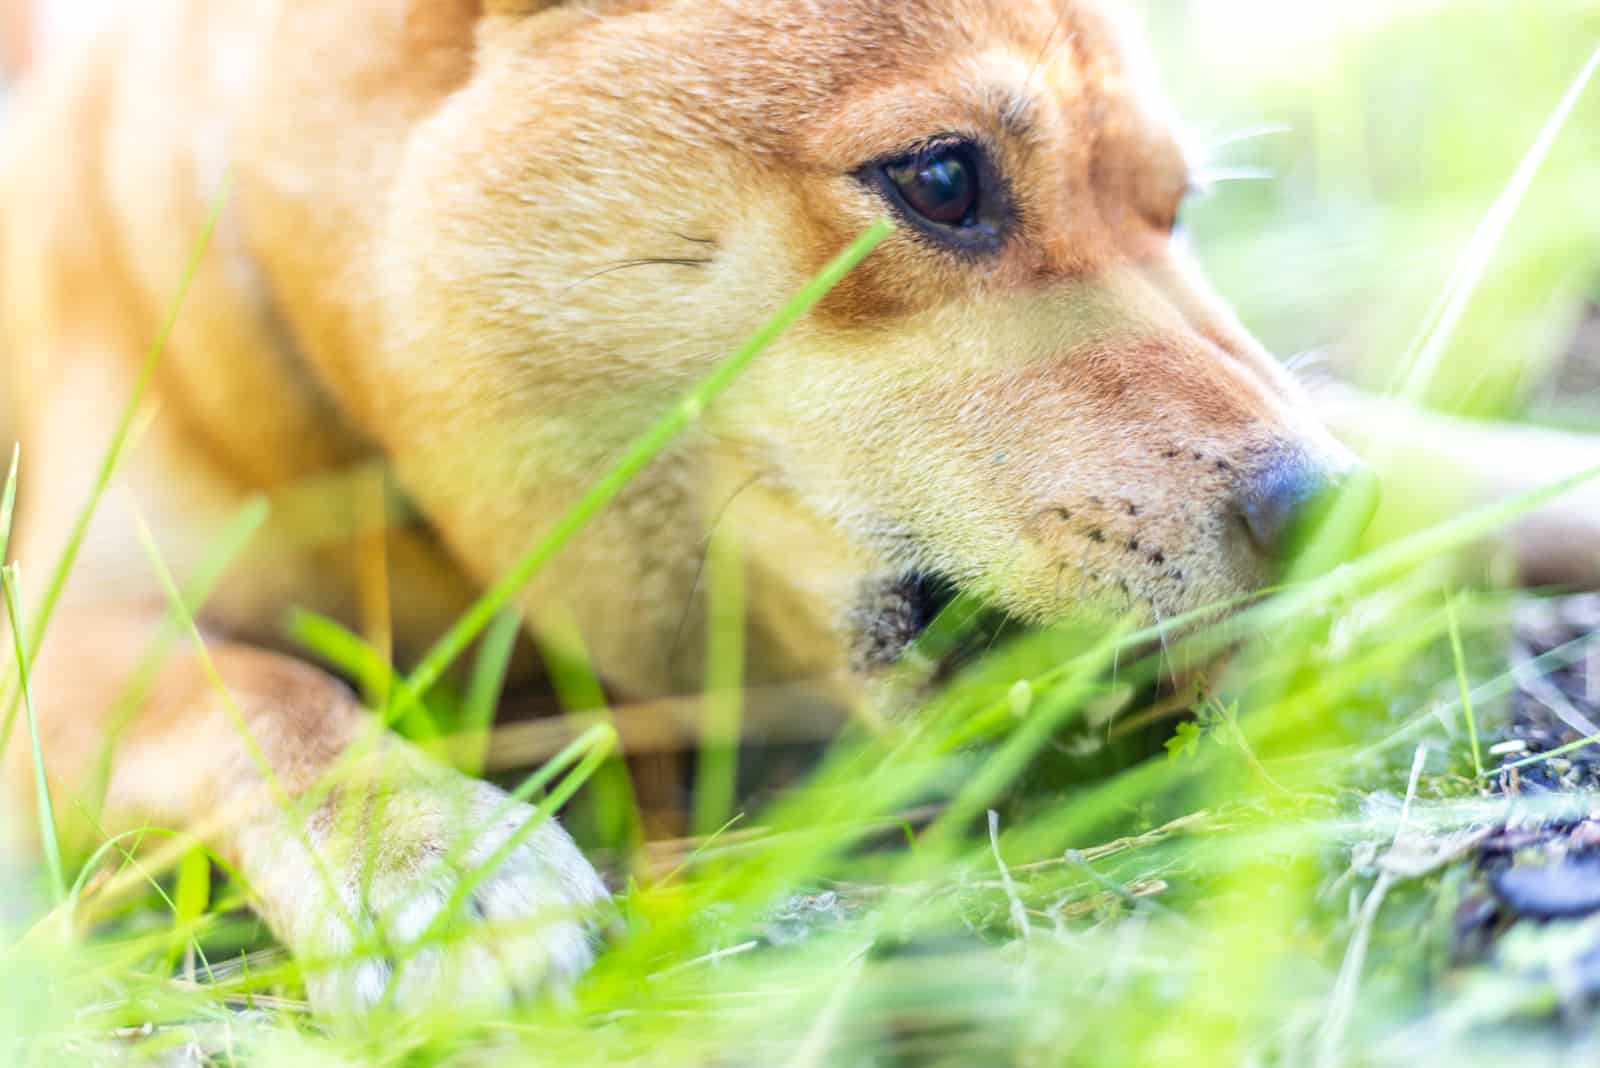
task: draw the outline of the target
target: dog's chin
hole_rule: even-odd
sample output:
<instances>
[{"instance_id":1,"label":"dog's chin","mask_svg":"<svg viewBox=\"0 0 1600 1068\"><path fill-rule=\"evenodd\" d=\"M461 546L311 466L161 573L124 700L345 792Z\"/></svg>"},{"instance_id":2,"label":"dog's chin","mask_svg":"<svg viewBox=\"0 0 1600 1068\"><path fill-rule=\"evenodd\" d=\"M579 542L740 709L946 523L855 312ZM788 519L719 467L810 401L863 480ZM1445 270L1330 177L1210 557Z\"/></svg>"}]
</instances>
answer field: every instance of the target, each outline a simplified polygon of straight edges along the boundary
<instances>
[{"instance_id":1,"label":"dog's chin","mask_svg":"<svg viewBox=\"0 0 1600 1068\"><path fill-rule=\"evenodd\" d=\"M852 667L865 676L877 676L913 661L929 676L925 681L936 684L950 678L986 651L992 650L1003 636L1022 634L1029 626L997 608L964 602L953 625L945 626L962 592L955 582L934 572L916 570L865 580L849 621ZM937 621L941 624L938 635L929 635Z\"/></svg>"}]
</instances>

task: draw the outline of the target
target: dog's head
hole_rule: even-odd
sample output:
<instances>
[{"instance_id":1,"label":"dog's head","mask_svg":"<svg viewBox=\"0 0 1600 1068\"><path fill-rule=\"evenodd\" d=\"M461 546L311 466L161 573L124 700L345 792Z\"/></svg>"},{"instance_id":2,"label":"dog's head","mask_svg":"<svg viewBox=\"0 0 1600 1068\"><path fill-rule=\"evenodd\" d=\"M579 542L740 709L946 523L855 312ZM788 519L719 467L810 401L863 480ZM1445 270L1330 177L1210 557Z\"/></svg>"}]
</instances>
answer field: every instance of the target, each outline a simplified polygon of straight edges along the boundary
<instances>
[{"instance_id":1,"label":"dog's head","mask_svg":"<svg viewBox=\"0 0 1600 1068\"><path fill-rule=\"evenodd\" d=\"M1192 175L1143 59L1112 13L1087 0L626 0L486 15L477 30L475 71L414 139L393 209L389 313L413 360L397 372L429 407L483 425L487 411L561 430L529 443L517 469L550 483L595 441L610 449L704 373L877 217L892 215L898 230L804 322L782 337L707 420L705 446L739 456L768 493L841 544L859 583L915 575L914 589L960 586L1030 621L1090 610L1174 614L1256 589L1271 573L1298 510L1352 462L1315 422L1296 386L1208 289L1172 233ZM459 401L464 382L489 374L494 398L473 409ZM776 568L794 545L766 547Z\"/></svg>"}]
</instances>

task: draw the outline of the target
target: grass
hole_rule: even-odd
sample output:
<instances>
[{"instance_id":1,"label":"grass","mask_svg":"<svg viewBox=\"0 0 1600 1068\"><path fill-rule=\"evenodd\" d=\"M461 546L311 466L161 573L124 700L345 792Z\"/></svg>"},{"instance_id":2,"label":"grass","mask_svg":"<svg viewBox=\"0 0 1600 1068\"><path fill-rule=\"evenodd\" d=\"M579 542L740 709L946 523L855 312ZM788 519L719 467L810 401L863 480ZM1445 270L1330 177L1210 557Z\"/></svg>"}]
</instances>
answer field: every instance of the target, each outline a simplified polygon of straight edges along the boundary
<instances>
[{"instance_id":1,"label":"grass","mask_svg":"<svg viewBox=\"0 0 1600 1068\"><path fill-rule=\"evenodd\" d=\"M1447 596L1447 607L1451 648L1464 717L1467 728L1474 770L1478 778L1482 778L1485 774L1479 738L1477 720L1467 679L1465 658L1462 648L1460 627L1454 599Z\"/></svg>"},{"instance_id":2,"label":"grass","mask_svg":"<svg viewBox=\"0 0 1600 1068\"><path fill-rule=\"evenodd\" d=\"M1290 587L1241 605L1226 624L1063 628L1002 642L929 701L917 723L854 721L820 748L813 769L754 808L739 793L740 774L763 755L733 745L742 724L740 545L717 540L706 569L714 622L703 637L708 670L689 839L645 843L640 795L614 750L629 737L627 710L608 707L572 621L543 620L544 657L572 728L550 760L504 779L544 817L575 801L579 835L618 878L607 951L572 994L489 1015L462 1008L382 1013L369 1028L328 1028L305 1012L301 974L244 907L248 888L189 839L156 828L82 845L56 835L50 808L40 806L46 863L15 866L13 905L0 903L0 1045L17 1065L200 1057L249 1065L555 1063L578 1065L1209 1064L1571 1063L1587 1038L1562 1028L1553 984L1452 964L1455 907L1473 891L1462 843L1509 804L1490 793L1486 751L1514 684L1502 647L1514 598L1485 580L1466 548L1594 473L1445 522L1421 496L1389 493L1372 541L1333 537ZM1448 11L1402 18L1335 39L1289 74L1167 49L1188 106L1256 128L1290 118L1290 133L1229 144L1233 172L1276 171L1273 182L1223 182L1190 212L1195 245L1247 317L1285 353L1343 343L1342 360L1435 403L1474 412L1526 409L1533 375L1562 343L1599 265L1600 220L1587 206L1596 101L1581 93L1600 21L1553 5L1486 6L1470 18ZM359 683L398 729L467 769L484 768L518 622L506 610L522 587L789 325L882 239L877 227L661 422L404 676L379 642L308 614L292 623L294 639ZM217 577L265 517L257 501L219 539L208 565L184 588L166 576L172 630L150 663L187 638ZM1553 930L1512 945L1506 960L1558 961L1578 933ZM1472 128L1458 129L1460 101L1481 101L1485 55L1503 72ZM3 582L24 682L30 654L9 570ZM1520 801L1522 812L1585 810L1592 798ZM959 607L925 640L944 641L975 621ZM1587 638L1540 658L1551 665L1591 654ZM129 416L106 463L107 484L134 423ZM1427 76L1394 88L1397 58ZM423 940L452 939L448 909ZM1156 32L1184 31L1172 5ZM472 653L459 692L449 667ZM1381 352L1417 352L1396 371Z\"/></svg>"},{"instance_id":3,"label":"grass","mask_svg":"<svg viewBox=\"0 0 1600 1068\"><path fill-rule=\"evenodd\" d=\"M29 659L23 644L22 612L16 577L16 564L7 564L0 568L0 592L3 596L14 647L15 663L19 671L22 699L29 733L40 841L56 902L64 901L66 894L61 848L56 831L54 805L46 774L30 683ZM13 455L0 508L0 562L5 559L4 552L8 549L15 504L20 453L18 448Z\"/></svg>"}]
</instances>

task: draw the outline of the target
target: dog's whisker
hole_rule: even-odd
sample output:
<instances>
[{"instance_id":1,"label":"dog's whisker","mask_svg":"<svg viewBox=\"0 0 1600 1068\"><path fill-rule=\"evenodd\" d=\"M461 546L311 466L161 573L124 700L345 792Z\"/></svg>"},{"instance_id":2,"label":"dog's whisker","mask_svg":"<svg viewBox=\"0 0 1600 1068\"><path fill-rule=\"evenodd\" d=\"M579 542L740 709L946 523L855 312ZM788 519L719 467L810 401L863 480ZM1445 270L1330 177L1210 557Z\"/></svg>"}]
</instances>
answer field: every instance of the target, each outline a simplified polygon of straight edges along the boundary
<instances>
[{"instance_id":1,"label":"dog's whisker","mask_svg":"<svg viewBox=\"0 0 1600 1068\"><path fill-rule=\"evenodd\" d=\"M1290 355L1283 360L1283 367L1292 374L1297 375L1325 367L1329 360L1329 350L1327 346L1315 346Z\"/></svg>"},{"instance_id":2,"label":"dog's whisker","mask_svg":"<svg viewBox=\"0 0 1600 1068\"><path fill-rule=\"evenodd\" d=\"M708 266L714 261L710 258L676 257L652 257L621 261L607 265L577 279L562 290L563 294L567 293L581 285L612 274L641 267L664 266L695 268Z\"/></svg>"},{"instance_id":3,"label":"dog's whisker","mask_svg":"<svg viewBox=\"0 0 1600 1068\"><path fill-rule=\"evenodd\" d=\"M1202 193L1215 185L1234 182L1257 181L1275 181L1278 175L1271 168L1245 165L1230 166L1215 165L1204 165L1194 176L1194 183Z\"/></svg>"},{"instance_id":4,"label":"dog's whisker","mask_svg":"<svg viewBox=\"0 0 1600 1068\"><path fill-rule=\"evenodd\" d=\"M1185 140L1195 193L1203 196L1213 191L1214 186L1226 183L1242 181L1270 181L1276 178L1276 171L1261 165L1228 163L1221 158L1228 148L1268 136L1291 132L1291 126L1263 125L1247 128L1207 142L1193 138Z\"/></svg>"},{"instance_id":5,"label":"dog's whisker","mask_svg":"<svg viewBox=\"0 0 1600 1068\"><path fill-rule=\"evenodd\" d=\"M1066 24L1069 16L1070 5L1062 3L1056 19L1024 81L1025 89L1030 88L1037 73L1056 48L1056 38ZM1070 43L1072 35L1068 34L1062 42L1062 47Z\"/></svg>"},{"instance_id":6,"label":"dog's whisker","mask_svg":"<svg viewBox=\"0 0 1600 1068\"><path fill-rule=\"evenodd\" d=\"M680 649L686 626L708 562L710 548L717 529L728 514L732 506L743 493L767 476L758 472L739 485L721 505L708 528L699 548L697 565L667 654L667 663L673 663Z\"/></svg>"},{"instance_id":7,"label":"dog's whisker","mask_svg":"<svg viewBox=\"0 0 1600 1068\"><path fill-rule=\"evenodd\" d=\"M1154 597L1150 597L1148 601L1157 624L1157 630L1161 651L1162 663L1166 666L1169 676L1174 688L1178 688L1179 682L1176 672L1176 663L1171 651L1167 636L1165 620Z\"/></svg>"},{"instance_id":8,"label":"dog's whisker","mask_svg":"<svg viewBox=\"0 0 1600 1068\"><path fill-rule=\"evenodd\" d=\"M1292 133L1294 129L1293 125L1268 123L1244 127L1221 135L1217 139L1208 141L1203 144L1202 149L1208 155L1228 147L1269 137Z\"/></svg>"},{"instance_id":9,"label":"dog's whisker","mask_svg":"<svg viewBox=\"0 0 1600 1068\"><path fill-rule=\"evenodd\" d=\"M1002 616L994 631L986 644L983 655L987 656L992 651L1007 627L1011 621L1010 616Z\"/></svg>"}]
</instances>

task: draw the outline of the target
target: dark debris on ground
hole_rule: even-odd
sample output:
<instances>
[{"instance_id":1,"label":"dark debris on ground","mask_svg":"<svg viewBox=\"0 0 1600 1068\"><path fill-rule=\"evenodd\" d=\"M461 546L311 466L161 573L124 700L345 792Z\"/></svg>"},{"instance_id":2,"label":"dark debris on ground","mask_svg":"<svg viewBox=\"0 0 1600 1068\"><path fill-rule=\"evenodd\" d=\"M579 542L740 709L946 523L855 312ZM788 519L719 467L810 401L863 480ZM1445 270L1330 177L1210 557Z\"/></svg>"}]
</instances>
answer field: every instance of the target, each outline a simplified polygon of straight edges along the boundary
<instances>
[{"instance_id":1,"label":"dark debris on ground","mask_svg":"<svg viewBox=\"0 0 1600 1068\"><path fill-rule=\"evenodd\" d=\"M1506 722L1487 740L1501 770L1493 779L1494 792L1509 797L1594 794L1594 805L1568 807L1564 816L1534 821L1520 820L1495 829L1477 845L1471 888L1456 910L1454 936L1457 966L1464 971L1486 970L1551 987L1551 1008L1570 1013L1600 1007L1600 745L1577 744L1600 735L1600 595L1529 600L1519 608L1514 622L1511 654L1517 685ZM1527 763L1535 757L1565 749L1561 756ZM1534 943L1546 947L1533 953L1522 951Z\"/></svg>"}]
</instances>

